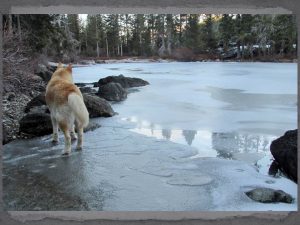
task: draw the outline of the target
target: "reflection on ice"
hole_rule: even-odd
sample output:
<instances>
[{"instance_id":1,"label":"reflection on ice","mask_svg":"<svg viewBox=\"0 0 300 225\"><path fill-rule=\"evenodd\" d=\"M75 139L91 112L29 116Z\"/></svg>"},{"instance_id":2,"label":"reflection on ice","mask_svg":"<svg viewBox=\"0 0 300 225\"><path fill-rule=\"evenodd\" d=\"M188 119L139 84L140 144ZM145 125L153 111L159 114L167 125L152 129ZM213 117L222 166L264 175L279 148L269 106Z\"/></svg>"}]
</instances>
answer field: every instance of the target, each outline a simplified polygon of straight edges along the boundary
<instances>
[{"instance_id":1,"label":"reflection on ice","mask_svg":"<svg viewBox=\"0 0 300 225\"><path fill-rule=\"evenodd\" d=\"M271 143L276 137L271 135L265 135L231 132L213 132L206 130L193 130L171 129L162 128L158 125L154 125L146 121L138 123L135 128L130 129L130 131L150 137L153 137L159 139L163 139L171 141L175 143L192 146L198 150L198 154L193 157L217 157L231 159L236 159L253 163L260 159L266 155L270 156L269 151L269 147ZM138 122L135 118L130 119L130 121Z\"/></svg>"}]
</instances>

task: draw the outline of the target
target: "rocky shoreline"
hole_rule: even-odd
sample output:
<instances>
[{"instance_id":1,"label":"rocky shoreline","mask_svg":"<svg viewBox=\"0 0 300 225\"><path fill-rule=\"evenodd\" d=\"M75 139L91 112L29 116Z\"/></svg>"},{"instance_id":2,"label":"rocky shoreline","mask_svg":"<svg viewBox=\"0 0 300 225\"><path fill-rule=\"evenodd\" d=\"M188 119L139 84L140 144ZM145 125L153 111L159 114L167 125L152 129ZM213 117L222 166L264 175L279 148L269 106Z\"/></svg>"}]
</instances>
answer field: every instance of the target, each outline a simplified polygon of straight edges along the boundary
<instances>
[{"instance_id":1,"label":"rocky shoreline","mask_svg":"<svg viewBox=\"0 0 300 225\"><path fill-rule=\"evenodd\" d=\"M32 79L39 84L34 83L27 87L31 94L23 93L17 93L14 87L8 90L9 86L6 85L6 91L4 92L3 105L3 145L15 139L24 139L51 134L52 132L52 128L50 114L45 101L45 89L47 84L56 68L56 64L51 63L47 66L41 64L40 63L35 71L35 75L31 75ZM101 117L110 117L116 114L108 101L124 101L127 97L127 89L131 87L137 87L150 84L148 82L137 78L124 77L122 74L118 76L110 76L94 83L94 86L98 88L98 92L94 89L90 87L86 87L87 84L77 84L83 94L84 100L90 115L90 118ZM85 131L99 127L97 124L90 124Z\"/></svg>"}]
</instances>

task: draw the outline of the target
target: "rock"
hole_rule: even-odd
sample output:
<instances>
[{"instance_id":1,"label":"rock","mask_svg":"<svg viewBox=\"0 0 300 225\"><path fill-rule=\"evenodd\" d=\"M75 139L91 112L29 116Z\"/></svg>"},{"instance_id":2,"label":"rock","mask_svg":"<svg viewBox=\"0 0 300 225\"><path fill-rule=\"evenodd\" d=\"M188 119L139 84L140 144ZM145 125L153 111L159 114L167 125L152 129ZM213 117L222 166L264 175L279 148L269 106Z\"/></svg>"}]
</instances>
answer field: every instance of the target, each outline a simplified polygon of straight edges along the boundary
<instances>
[{"instance_id":1,"label":"rock","mask_svg":"<svg viewBox=\"0 0 300 225\"><path fill-rule=\"evenodd\" d=\"M8 139L6 127L2 124L2 141L3 145L9 142L9 139Z\"/></svg>"},{"instance_id":2,"label":"rock","mask_svg":"<svg viewBox=\"0 0 300 225\"><path fill-rule=\"evenodd\" d=\"M35 106L31 108L30 109L29 113L46 113L50 114L49 108L45 105L40 105L42 106Z\"/></svg>"},{"instance_id":3,"label":"rock","mask_svg":"<svg viewBox=\"0 0 300 225\"><path fill-rule=\"evenodd\" d=\"M57 68L57 65L49 65L48 63L47 68L48 70L53 73L53 71L54 73Z\"/></svg>"},{"instance_id":4,"label":"rock","mask_svg":"<svg viewBox=\"0 0 300 225\"><path fill-rule=\"evenodd\" d=\"M96 90L92 89L94 88L88 87L81 87L79 88L82 93L96 93Z\"/></svg>"},{"instance_id":5,"label":"rock","mask_svg":"<svg viewBox=\"0 0 300 225\"><path fill-rule=\"evenodd\" d=\"M9 92L7 95L7 100L10 101L14 100L16 96L14 92Z\"/></svg>"},{"instance_id":6,"label":"rock","mask_svg":"<svg viewBox=\"0 0 300 225\"><path fill-rule=\"evenodd\" d=\"M109 101L121 101L126 99L127 97L127 92L119 83L111 82L103 85L101 85L99 86L98 95L103 98Z\"/></svg>"},{"instance_id":7,"label":"rock","mask_svg":"<svg viewBox=\"0 0 300 225\"><path fill-rule=\"evenodd\" d=\"M292 180L297 183L297 133L297 129L295 130L287 131L284 135L277 139L272 142L270 148L272 154L280 170L288 177Z\"/></svg>"},{"instance_id":8,"label":"rock","mask_svg":"<svg viewBox=\"0 0 300 225\"><path fill-rule=\"evenodd\" d=\"M88 65L95 64L95 61L93 60L82 60L78 63L84 65Z\"/></svg>"},{"instance_id":9,"label":"rock","mask_svg":"<svg viewBox=\"0 0 300 225\"><path fill-rule=\"evenodd\" d=\"M98 82L99 87L103 85L105 85L112 82L117 83L118 83L124 88L138 87L142 86L149 85L149 82L146 81L139 78L136 78L126 77L121 74L122 75L116 76L109 76L105 78L100 79Z\"/></svg>"},{"instance_id":10,"label":"rock","mask_svg":"<svg viewBox=\"0 0 300 225\"><path fill-rule=\"evenodd\" d=\"M48 67L46 67L46 66L42 64L38 64L37 68L35 70L35 74L36 74L42 78L45 82L48 82L51 78L53 72L48 69Z\"/></svg>"},{"instance_id":11,"label":"rock","mask_svg":"<svg viewBox=\"0 0 300 225\"><path fill-rule=\"evenodd\" d=\"M98 64L105 64L106 63L105 60L95 60L95 63Z\"/></svg>"},{"instance_id":12,"label":"rock","mask_svg":"<svg viewBox=\"0 0 300 225\"><path fill-rule=\"evenodd\" d=\"M86 128L84 128L84 132L93 131L96 129L101 127L101 125L96 123L90 122Z\"/></svg>"},{"instance_id":13,"label":"rock","mask_svg":"<svg viewBox=\"0 0 300 225\"><path fill-rule=\"evenodd\" d=\"M3 87L4 92L6 93L10 92L14 92L15 90L14 85L10 84L5 84Z\"/></svg>"},{"instance_id":14,"label":"rock","mask_svg":"<svg viewBox=\"0 0 300 225\"><path fill-rule=\"evenodd\" d=\"M23 133L35 136L41 136L49 134L53 133L52 132L52 125L51 121L50 114L44 113L30 113L26 115L20 120L20 130L19 128L20 133Z\"/></svg>"},{"instance_id":15,"label":"rock","mask_svg":"<svg viewBox=\"0 0 300 225\"><path fill-rule=\"evenodd\" d=\"M272 203L281 202L288 203L292 203L293 199L292 196L285 192L281 190L276 190L268 188L257 188L255 189L254 189L245 193L248 197L255 201L261 202L264 203Z\"/></svg>"},{"instance_id":16,"label":"rock","mask_svg":"<svg viewBox=\"0 0 300 225\"><path fill-rule=\"evenodd\" d=\"M45 105L46 105L45 96L45 92L44 92L40 94L31 100L26 106L24 111L27 113L29 112L32 107L40 106Z\"/></svg>"},{"instance_id":17,"label":"rock","mask_svg":"<svg viewBox=\"0 0 300 225\"><path fill-rule=\"evenodd\" d=\"M83 94L84 102L89 112L89 116L90 118L99 117L110 117L114 115L115 115L115 113L108 102L106 100L94 95L87 94Z\"/></svg>"},{"instance_id":18,"label":"rock","mask_svg":"<svg viewBox=\"0 0 300 225\"><path fill-rule=\"evenodd\" d=\"M75 83L76 86L80 87L84 87L88 84L84 83Z\"/></svg>"}]
</instances>

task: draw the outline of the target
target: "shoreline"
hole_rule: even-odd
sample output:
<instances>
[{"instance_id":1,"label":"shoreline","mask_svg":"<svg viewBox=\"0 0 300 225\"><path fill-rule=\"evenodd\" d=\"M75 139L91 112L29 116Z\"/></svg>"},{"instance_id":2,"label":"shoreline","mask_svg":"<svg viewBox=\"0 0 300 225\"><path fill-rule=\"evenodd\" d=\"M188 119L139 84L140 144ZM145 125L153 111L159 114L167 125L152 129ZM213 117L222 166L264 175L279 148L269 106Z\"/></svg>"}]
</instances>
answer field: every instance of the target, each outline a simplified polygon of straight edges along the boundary
<instances>
[{"instance_id":1,"label":"shoreline","mask_svg":"<svg viewBox=\"0 0 300 225\"><path fill-rule=\"evenodd\" d=\"M297 63L299 59L290 59L286 58L278 59L260 59L248 60L228 59L224 60L220 59L203 59L203 58L192 60L180 60L169 58L155 58L147 57L149 58L137 57L129 57L125 58L111 58L107 59L99 58L83 58L72 63L73 67L85 67L93 65L102 64L126 63L157 63L178 62L222 62L251 63ZM58 62L49 61L48 64L50 66L57 66ZM66 65L69 63L65 62L63 63Z\"/></svg>"}]
</instances>

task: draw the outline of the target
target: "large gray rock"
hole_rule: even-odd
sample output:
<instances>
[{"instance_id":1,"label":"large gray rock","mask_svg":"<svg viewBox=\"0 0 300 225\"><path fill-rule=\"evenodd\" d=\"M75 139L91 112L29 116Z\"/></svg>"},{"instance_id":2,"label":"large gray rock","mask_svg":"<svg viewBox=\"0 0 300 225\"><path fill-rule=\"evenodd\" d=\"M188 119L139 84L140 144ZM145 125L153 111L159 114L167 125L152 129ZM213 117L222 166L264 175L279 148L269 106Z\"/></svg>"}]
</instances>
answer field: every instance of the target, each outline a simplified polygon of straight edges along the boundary
<instances>
[{"instance_id":1,"label":"large gray rock","mask_svg":"<svg viewBox=\"0 0 300 225\"><path fill-rule=\"evenodd\" d=\"M42 92L42 93L35 97L29 102L28 103L26 106L24 111L27 113L34 107L46 105L45 96L45 92Z\"/></svg>"},{"instance_id":2,"label":"large gray rock","mask_svg":"<svg viewBox=\"0 0 300 225\"><path fill-rule=\"evenodd\" d=\"M42 64L38 64L35 70L35 74L36 74L42 78L45 82L48 82L50 80L53 73L55 70L53 72L53 68L52 67L50 68Z\"/></svg>"},{"instance_id":3,"label":"large gray rock","mask_svg":"<svg viewBox=\"0 0 300 225\"><path fill-rule=\"evenodd\" d=\"M84 93L83 96L85 104L89 112L90 118L99 117L110 117L114 115L115 115L115 113L108 102L106 100L94 95L90 95ZM31 112L50 113L48 109L46 107L45 94L44 92L34 98L29 102L25 108L25 113Z\"/></svg>"},{"instance_id":4,"label":"large gray rock","mask_svg":"<svg viewBox=\"0 0 300 225\"><path fill-rule=\"evenodd\" d=\"M28 135L37 136L41 136L49 134L53 133L52 132L52 126L50 114L46 113L30 113L26 115L20 120L20 132Z\"/></svg>"},{"instance_id":5,"label":"large gray rock","mask_svg":"<svg viewBox=\"0 0 300 225\"><path fill-rule=\"evenodd\" d=\"M6 127L2 124L2 143L5 144L9 142L8 136L7 135L7 131Z\"/></svg>"},{"instance_id":6,"label":"large gray rock","mask_svg":"<svg viewBox=\"0 0 300 225\"><path fill-rule=\"evenodd\" d=\"M270 148L272 154L276 162L271 165L273 166L272 170L274 170L274 165L278 166L279 169L288 177L292 180L297 183L297 133L297 129L295 130L287 131L284 135L277 139L272 142ZM273 175L276 172L272 171Z\"/></svg>"},{"instance_id":7,"label":"large gray rock","mask_svg":"<svg viewBox=\"0 0 300 225\"><path fill-rule=\"evenodd\" d=\"M109 76L105 78L103 78L98 81L98 85L99 87L103 85L105 85L112 82L117 83L118 83L124 88L138 87L147 85L150 83L146 81L139 78L136 78L126 77L121 74L122 75L116 76Z\"/></svg>"},{"instance_id":8,"label":"large gray rock","mask_svg":"<svg viewBox=\"0 0 300 225\"><path fill-rule=\"evenodd\" d=\"M98 95L99 96L109 101L121 101L126 99L127 97L127 91L118 83L111 82L104 85L99 86Z\"/></svg>"},{"instance_id":9,"label":"large gray rock","mask_svg":"<svg viewBox=\"0 0 300 225\"><path fill-rule=\"evenodd\" d=\"M268 188L257 188L255 189L254 189L245 193L248 197L255 201L261 202L264 203L272 203L281 202L288 203L292 203L293 199L292 196L287 193L281 190L276 190Z\"/></svg>"},{"instance_id":10,"label":"large gray rock","mask_svg":"<svg viewBox=\"0 0 300 225\"><path fill-rule=\"evenodd\" d=\"M97 91L90 87L81 87L79 88L81 92L82 93L96 93Z\"/></svg>"},{"instance_id":11,"label":"large gray rock","mask_svg":"<svg viewBox=\"0 0 300 225\"><path fill-rule=\"evenodd\" d=\"M111 106L106 100L94 95L87 94L83 94L84 102L89 112L89 116L90 118L99 117L110 117L114 115L115 115L115 113L112 108Z\"/></svg>"}]
</instances>

